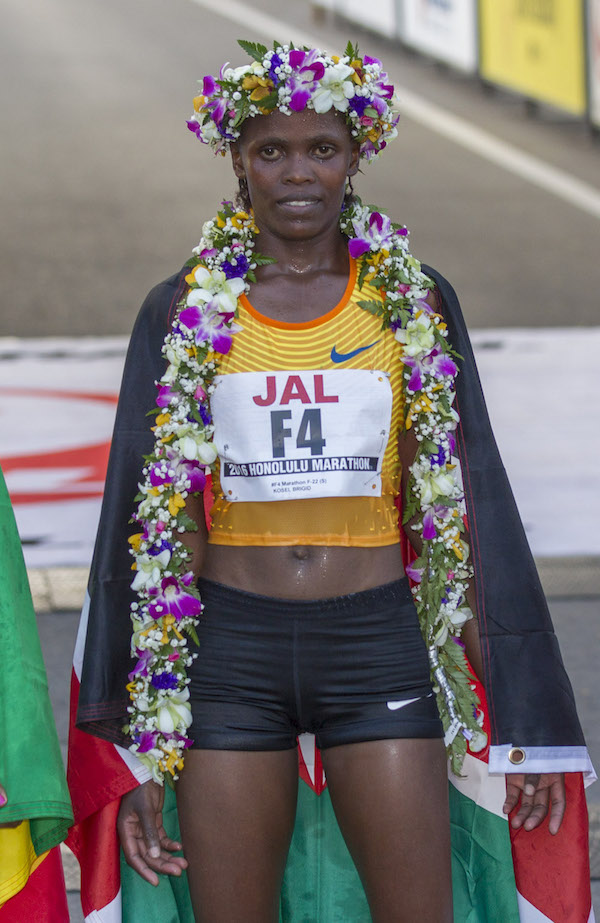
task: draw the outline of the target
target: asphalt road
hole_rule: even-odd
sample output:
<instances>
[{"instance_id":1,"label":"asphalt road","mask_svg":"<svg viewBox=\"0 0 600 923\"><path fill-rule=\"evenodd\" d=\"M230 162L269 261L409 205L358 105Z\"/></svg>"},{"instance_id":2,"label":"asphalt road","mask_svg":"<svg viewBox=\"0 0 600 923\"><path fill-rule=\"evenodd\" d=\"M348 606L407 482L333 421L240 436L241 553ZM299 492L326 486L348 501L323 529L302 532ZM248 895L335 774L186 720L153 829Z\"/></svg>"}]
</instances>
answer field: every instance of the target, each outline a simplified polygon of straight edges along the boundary
<instances>
[{"instance_id":1,"label":"asphalt road","mask_svg":"<svg viewBox=\"0 0 600 923\"><path fill-rule=\"evenodd\" d=\"M127 333L144 294L155 282L177 270L199 238L202 222L234 188L228 159L215 158L185 129L198 79L227 61L242 62L235 38L269 39L250 23L256 9L284 18L276 31L284 39L291 24L317 34L321 42L340 48L349 36L359 37L363 48L383 58L400 91L410 91L581 180L599 186L600 147L579 123L547 111L534 121L526 119L522 103L504 94L489 95L472 79L452 73L354 27L329 18L317 25L312 19L308 1L282 5L275 0L252 0L243 6L250 21L233 23L216 12L226 6L215 2L207 9L189 0L13 0L4 0L0 41L0 102L3 112L3 144L0 159L0 207L3 215L0 260L4 289L0 335L73 335ZM460 143L406 117L395 145L360 178L358 190L367 201L384 203L392 215L412 228L412 249L422 260L436 266L456 284L472 327L598 324L600 219L465 149Z\"/></svg>"}]
</instances>

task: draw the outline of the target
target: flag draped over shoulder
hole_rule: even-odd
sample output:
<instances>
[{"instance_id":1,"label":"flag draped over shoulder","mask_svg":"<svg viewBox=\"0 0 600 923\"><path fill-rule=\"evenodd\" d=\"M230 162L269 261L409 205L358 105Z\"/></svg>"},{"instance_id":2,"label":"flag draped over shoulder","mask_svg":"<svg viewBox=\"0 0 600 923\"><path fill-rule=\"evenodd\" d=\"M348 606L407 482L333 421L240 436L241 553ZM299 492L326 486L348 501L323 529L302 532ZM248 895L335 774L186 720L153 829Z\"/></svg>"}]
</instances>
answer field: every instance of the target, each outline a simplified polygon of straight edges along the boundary
<instances>
[{"instance_id":1,"label":"flag draped over shoulder","mask_svg":"<svg viewBox=\"0 0 600 923\"><path fill-rule=\"evenodd\" d=\"M8 803L0 809L0 825L12 824L17 826L0 827L0 922L37 919L55 923L68 920L65 889L58 845L65 837L73 818L47 686L47 681L28 581L19 538L4 479L0 471L0 556L2 575L0 590L0 780L7 793ZM33 908L31 915L26 910L27 906Z\"/></svg>"},{"instance_id":2,"label":"flag draped over shoulder","mask_svg":"<svg viewBox=\"0 0 600 923\"><path fill-rule=\"evenodd\" d=\"M485 720L491 746L481 753L467 755L463 778L449 777L455 917L456 923L478 923L490 919L511 923L589 923L592 919L587 842L587 817L580 770L593 777L573 700L535 568L492 435L468 337L456 295L446 281L427 266L422 269L437 282L452 344L464 359L457 384L461 426L456 438L465 485L489 706ZM119 797L149 775L126 749L121 729L126 720L128 699L125 687L129 670L131 575L127 538L143 455L152 450L152 436L146 414L155 405L155 382L165 371L160 349L185 286L185 269L151 291L136 322L128 354L117 415L103 507L74 665L69 772L76 822L69 842L82 864L82 902L88 923L193 922L184 879L164 879L155 891L120 860L115 825ZM297 818L281 898L281 923L305 923L309 921L365 923L370 919L365 896L333 815L318 752L310 735L301 735L299 753L300 785ZM527 755L522 771L574 771L568 775L568 813L558 836L550 837L546 823L534 832L512 834L502 808L505 796L504 770L513 768L507 758L510 747L519 745ZM167 789L165 826L170 837L179 838L173 794Z\"/></svg>"}]
</instances>

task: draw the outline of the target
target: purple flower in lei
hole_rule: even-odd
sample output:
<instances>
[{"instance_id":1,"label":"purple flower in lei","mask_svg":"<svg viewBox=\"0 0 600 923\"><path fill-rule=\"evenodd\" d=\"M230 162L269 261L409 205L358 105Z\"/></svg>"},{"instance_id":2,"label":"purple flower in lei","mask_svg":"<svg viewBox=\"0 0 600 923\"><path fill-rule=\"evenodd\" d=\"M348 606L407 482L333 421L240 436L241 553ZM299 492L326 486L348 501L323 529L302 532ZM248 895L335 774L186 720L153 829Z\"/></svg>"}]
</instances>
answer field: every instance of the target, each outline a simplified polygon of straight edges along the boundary
<instances>
[{"instance_id":1,"label":"purple flower in lei","mask_svg":"<svg viewBox=\"0 0 600 923\"><path fill-rule=\"evenodd\" d=\"M164 461L155 464L150 468L148 476L152 487L161 486L167 484L172 483L174 478L172 474L169 474L170 467Z\"/></svg>"},{"instance_id":2,"label":"purple flower in lei","mask_svg":"<svg viewBox=\"0 0 600 923\"><path fill-rule=\"evenodd\" d=\"M359 116L363 116L365 110L370 104L370 99L366 97L356 95L348 101L350 109L356 112Z\"/></svg>"},{"instance_id":3,"label":"purple flower in lei","mask_svg":"<svg viewBox=\"0 0 600 923\"><path fill-rule=\"evenodd\" d=\"M275 52L271 58L269 71L268 75L271 81L277 86L279 82L279 78L276 73L276 69L280 67L283 63L281 58Z\"/></svg>"},{"instance_id":4,"label":"purple flower in lei","mask_svg":"<svg viewBox=\"0 0 600 923\"><path fill-rule=\"evenodd\" d=\"M418 584L421 583L424 570L423 568L417 568L411 565L406 565L405 570L406 576L414 583Z\"/></svg>"},{"instance_id":5,"label":"purple flower in lei","mask_svg":"<svg viewBox=\"0 0 600 923\"><path fill-rule=\"evenodd\" d=\"M437 344L430 353L421 358L406 356L402 358L405 365L413 369L411 377L408 383L408 389L414 392L419 391L423 389L423 376L432 375L437 378L446 377L454 377L457 373L457 367L455 362L448 356L443 354L441 346Z\"/></svg>"},{"instance_id":6,"label":"purple flower in lei","mask_svg":"<svg viewBox=\"0 0 600 923\"><path fill-rule=\"evenodd\" d=\"M145 753L153 749L157 746L158 736L159 736L157 732L145 731L135 732L133 736L134 741L138 744L138 753Z\"/></svg>"},{"instance_id":7,"label":"purple flower in lei","mask_svg":"<svg viewBox=\"0 0 600 923\"><path fill-rule=\"evenodd\" d=\"M211 301L204 305L202 310L199 306L188 306L179 314L179 321L182 325L195 332L195 340L197 344L202 345L207 342L216 353L227 354L231 348L232 340L232 334L228 326L233 319L235 313L219 311L217 302Z\"/></svg>"},{"instance_id":8,"label":"purple flower in lei","mask_svg":"<svg viewBox=\"0 0 600 923\"><path fill-rule=\"evenodd\" d=\"M166 551L170 553L173 546L165 539L163 539L159 542L155 542L148 550L148 554L151 556L157 557Z\"/></svg>"},{"instance_id":9,"label":"purple flower in lei","mask_svg":"<svg viewBox=\"0 0 600 923\"><path fill-rule=\"evenodd\" d=\"M170 613L178 620L187 617L195 617L201 614L202 606L199 599L181 589L176 578L171 576L162 578L160 592L156 589L154 597L147 610L152 618L158 619Z\"/></svg>"},{"instance_id":10,"label":"purple flower in lei","mask_svg":"<svg viewBox=\"0 0 600 923\"><path fill-rule=\"evenodd\" d=\"M220 267L228 280L234 278L244 278L249 268L249 261L245 254L242 253L237 256L233 256L231 260L223 262Z\"/></svg>"},{"instance_id":11,"label":"purple flower in lei","mask_svg":"<svg viewBox=\"0 0 600 923\"><path fill-rule=\"evenodd\" d=\"M127 675L131 683L138 677L147 677L148 673L148 667L153 658L153 652L148 649L141 649L137 648L136 653L138 660L133 670Z\"/></svg>"},{"instance_id":12,"label":"purple flower in lei","mask_svg":"<svg viewBox=\"0 0 600 923\"><path fill-rule=\"evenodd\" d=\"M158 690L172 690L177 688L179 680L175 674L166 671L152 675L151 685Z\"/></svg>"},{"instance_id":13,"label":"purple flower in lei","mask_svg":"<svg viewBox=\"0 0 600 923\"><path fill-rule=\"evenodd\" d=\"M179 455L167 446L166 455L170 462L170 466L175 473L175 480L179 481L184 480L189 481L189 492L196 493L203 490L206 484L206 477L203 468L197 462L181 459ZM199 405L199 413L204 420L203 412L207 414L202 405Z\"/></svg>"},{"instance_id":14,"label":"purple flower in lei","mask_svg":"<svg viewBox=\"0 0 600 923\"><path fill-rule=\"evenodd\" d=\"M433 509L429 508L425 513L423 517L423 527L422 536L424 540L431 540L436 538L437 532L434 522L434 516Z\"/></svg>"},{"instance_id":15,"label":"purple flower in lei","mask_svg":"<svg viewBox=\"0 0 600 923\"><path fill-rule=\"evenodd\" d=\"M292 69L292 73L289 79L291 91L289 106L292 111L303 111L313 94L313 90L317 81L321 80L325 72L324 62L318 60L318 51L314 49L308 52L297 50L290 51L289 58L289 63Z\"/></svg>"},{"instance_id":16,"label":"purple flower in lei","mask_svg":"<svg viewBox=\"0 0 600 923\"><path fill-rule=\"evenodd\" d=\"M348 245L350 254L354 259L358 258L372 249L376 250L384 247L390 247L395 233L389 216L383 215L378 212L372 212L369 217L367 226L365 225L364 218L354 219L352 223L356 236L351 239Z\"/></svg>"},{"instance_id":17,"label":"purple flower in lei","mask_svg":"<svg viewBox=\"0 0 600 923\"><path fill-rule=\"evenodd\" d=\"M446 462L446 454L443 447L439 444L437 453L430 454L430 464L432 468L436 466L443 467Z\"/></svg>"},{"instance_id":18,"label":"purple flower in lei","mask_svg":"<svg viewBox=\"0 0 600 923\"><path fill-rule=\"evenodd\" d=\"M173 389L168 385L160 385L158 391L158 395L156 399L156 405L162 409L167 407L171 404L177 404L179 400L179 395L177 391Z\"/></svg>"}]
</instances>

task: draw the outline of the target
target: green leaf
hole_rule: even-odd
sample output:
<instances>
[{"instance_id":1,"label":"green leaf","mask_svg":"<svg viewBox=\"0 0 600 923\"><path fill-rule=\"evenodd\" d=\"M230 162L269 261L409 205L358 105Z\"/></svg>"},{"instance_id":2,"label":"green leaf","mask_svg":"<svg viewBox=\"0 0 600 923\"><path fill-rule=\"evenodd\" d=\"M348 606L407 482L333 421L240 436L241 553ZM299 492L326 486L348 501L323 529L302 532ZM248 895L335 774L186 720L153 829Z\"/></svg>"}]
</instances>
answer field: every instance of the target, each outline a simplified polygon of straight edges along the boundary
<instances>
[{"instance_id":1,"label":"green leaf","mask_svg":"<svg viewBox=\"0 0 600 923\"><path fill-rule=\"evenodd\" d=\"M199 639L196 630L194 626L190 626L185 629L187 634L199 648Z\"/></svg>"},{"instance_id":2,"label":"green leaf","mask_svg":"<svg viewBox=\"0 0 600 923\"><path fill-rule=\"evenodd\" d=\"M267 52L267 47L258 43L253 43L243 40L238 40L238 45L248 54L254 59L262 63L262 61Z\"/></svg>"},{"instance_id":3,"label":"green leaf","mask_svg":"<svg viewBox=\"0 0 600 923\"><path fill-rule=\"evenodd\" d=\"M258 267L259 266L273 264L278 261L274 258L273 258L254 253L252 257L252 262L256 263Z\"/></svg>"},{"instance_id":4,"label":"green leaf","mask_svg":"<svg viewBox=\"0 0 600 923\"><path fill-rule=\"evenodd\" d=\"M255 103L262 109L272 110L277 107L278 103L278 92L276 89L267 96L266 96Z\"/></svg>"},{"instance_id":5,"label":"green leaf","mask_svg":"<svg viewBox=\"0 0 600 923\"><path fill-rule=\"evenodd\" d=\"M177 519L178 526L183 526L185 530L189 532L193 532L198 531L198 526L196 522L183 510L179 512Z\"/></svg>"},{"instance_id":6,"label":"green leaf","mask_svg":"<svg viewBox=\"0 0 600 923\"><path fill-rule=\"evenodd\" d=\"M370 270L367 260L363 258L361 261L358 278L359 289L362 289L364 282L366 276Z\"/></svg>"},{"instance_id":7,"label":"green leaf","mask_svg":"<svg viewBox=\"0 0 600 923\"><path fill-rule=\"evenodd\" d=\"M383 311L383 307L380 302L371 300L369 301L361 301L357 302L358 306L369 313L373 315L378 316L382 315Z\"/></svg>"}]
</instances>

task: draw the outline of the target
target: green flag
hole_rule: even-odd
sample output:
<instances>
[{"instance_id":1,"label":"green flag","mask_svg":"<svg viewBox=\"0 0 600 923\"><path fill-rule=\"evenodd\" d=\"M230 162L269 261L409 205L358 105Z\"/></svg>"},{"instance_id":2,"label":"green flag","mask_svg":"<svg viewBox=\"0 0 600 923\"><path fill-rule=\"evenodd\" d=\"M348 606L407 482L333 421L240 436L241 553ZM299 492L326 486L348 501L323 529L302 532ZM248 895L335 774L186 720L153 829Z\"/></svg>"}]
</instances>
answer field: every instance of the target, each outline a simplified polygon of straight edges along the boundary
<instances>
[{"instance_id":1,"label":"green flag","mask_svg":"<svg viewBox=\"0 0 600 923\"><path fill-rule=\"evenodd\" d=\"M28 581L18 533L4 478L0 470L0 564L2 575L0 592L0 780L7 792L8 802L0 811L0 823L16 822L29 819L32 845L37 855L61 842L72 822L72 812L56 730L48 693L47 681Z\"/></svg>"}]
</instances>

